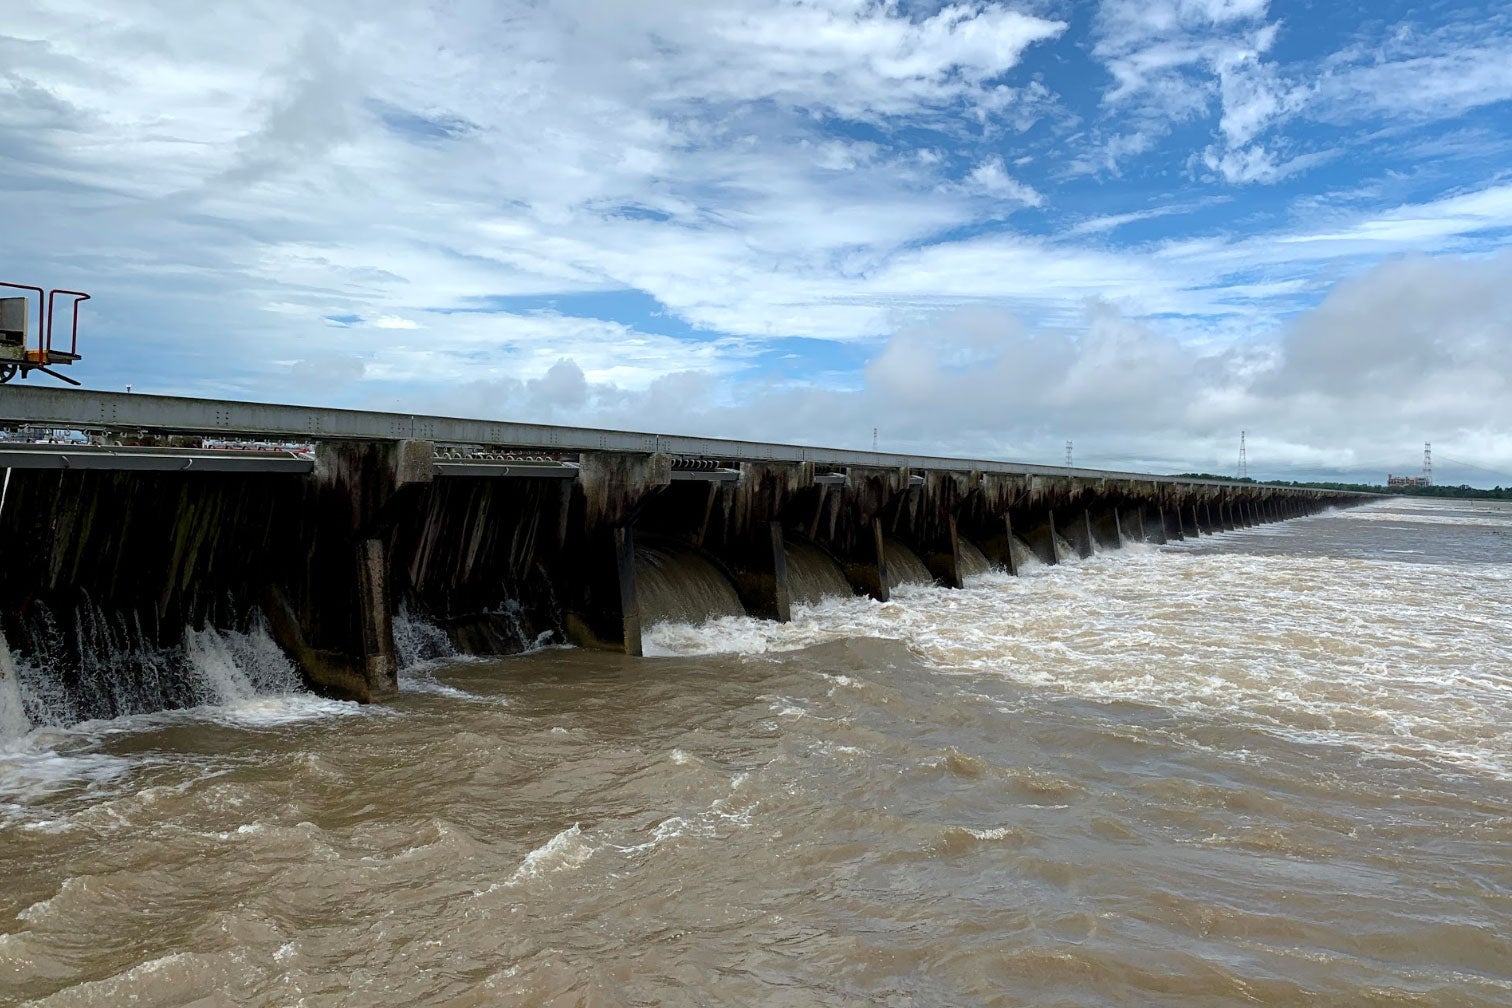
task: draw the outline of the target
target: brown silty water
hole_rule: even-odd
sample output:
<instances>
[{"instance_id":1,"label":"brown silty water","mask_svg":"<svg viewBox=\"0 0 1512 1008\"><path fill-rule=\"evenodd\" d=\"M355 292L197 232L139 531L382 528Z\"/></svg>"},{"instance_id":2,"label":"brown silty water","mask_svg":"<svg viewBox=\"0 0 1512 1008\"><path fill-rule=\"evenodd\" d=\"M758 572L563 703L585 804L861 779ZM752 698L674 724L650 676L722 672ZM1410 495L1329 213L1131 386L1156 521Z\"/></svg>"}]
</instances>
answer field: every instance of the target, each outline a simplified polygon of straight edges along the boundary
<instances>
[{"instance_id":1,"label":"brown silty water","mask_svg":"<svg viewBox=\"0 0 1512 1008\"><path fill-rule=\"evenodd\" d=\"M724 615L698 627L664 621L647 628L647 660L559 648L497 661L436 660L410 668L397 701L364 709L291 692L256 631L202 635L188 651L209 707L52 728L45 669L9 668L0 713L0 1003L49 1005L1509 1005L1512 995L1512 510L1503 504L1394 502L1170 546L1109 550L1076 564L976 576L963 591L903 584L888 603L832 595L802 606L787 626ZM833 579L821 556L808 556L810 582ZM405 639L436 641L420 624Z\"/></svg>"}]
</instances>

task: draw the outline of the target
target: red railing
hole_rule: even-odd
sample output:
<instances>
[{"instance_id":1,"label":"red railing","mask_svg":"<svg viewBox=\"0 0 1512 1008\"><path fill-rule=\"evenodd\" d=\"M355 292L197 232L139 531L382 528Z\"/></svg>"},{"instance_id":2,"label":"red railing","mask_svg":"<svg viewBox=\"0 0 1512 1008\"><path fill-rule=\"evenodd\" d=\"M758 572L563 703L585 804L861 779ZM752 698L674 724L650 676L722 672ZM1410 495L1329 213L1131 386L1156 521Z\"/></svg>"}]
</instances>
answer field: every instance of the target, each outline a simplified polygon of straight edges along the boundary
<instances>
[{"instance_id":1,"label":"red railing","mask_svg":"<svg viewBox=\"0 0 1512 1008\"><path fill-rule=\"evenodd\" d=\"M74 297L70 347L69 354L77 358L78 313L81 302L90 299L90 295L83 292L60 289L54 289L47 294L47 314L48 318L44 356L50 355L53 349L52 340L55 327L54 298L60 294Z\"/></svg>"},{"instance_id":2,"label":"red railing","mask_svg":"<svg viewBox=\"0 0 1512 1008\"><path fill-rule=\"evenodd\" d=\"M51 363L56 306L55 299L60 295L74 297L68 355L78 357L77 347L79 306L84 300L89 300L91 296L84 292L61 289L47 291L37 286L0 281L0 287L17 289L35 293L38 298L38 326L36 340L37 363L44 366ZM23 352L29 351L29 347L23 347Z\"/></svg>"}]
</instances>

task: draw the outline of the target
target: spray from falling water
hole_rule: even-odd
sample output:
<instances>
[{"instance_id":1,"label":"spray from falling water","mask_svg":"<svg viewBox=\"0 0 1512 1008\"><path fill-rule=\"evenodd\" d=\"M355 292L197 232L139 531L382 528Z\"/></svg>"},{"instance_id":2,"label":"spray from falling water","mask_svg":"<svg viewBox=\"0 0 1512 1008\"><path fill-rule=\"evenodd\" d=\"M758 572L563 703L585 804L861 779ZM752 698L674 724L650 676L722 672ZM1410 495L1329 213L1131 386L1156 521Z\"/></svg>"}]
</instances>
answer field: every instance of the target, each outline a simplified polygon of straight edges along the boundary
<instances>
[{"instance_id":1,"label":"spray from falling water","mask_svg":"<svg viewBox=\"0 0 1512 1008\"><path fill-rule=\"evenodd\" d=\"M411 611L407 602L402 603L394 619L393 628L397 659L401 670L412 669L426 663L456 658L458 653L450 638L442 628Z\"/></svg>"},{"instance_id":2,"label":"spray from falling water","mask_svg":"<svg viewBox=\"0 0 1512 1008\"><path fill-rule=\"evenodd\" d=\"M14 660L2 630L0 633L0 746L27 733L32 728L25 712Z\"/></svg>"},{"instance_id":3,"label":"spray from falling water","mask_svg":"<svg viewBox=\"0 0 1512 1008\"><path fill-rule=\"evenodd\" d=\"M72 621L75 644L70 646L65 628L44 605L34 605L35 626L22 626L27 642L18 654L0 643L0 739L13 739L41 727L62 728L79 722L194 707L234 705L257 698L299 693L303 687L301 673L273 641L261 613L252 613L240 629L205 628L186 630L178 646L164 646L152 640L133 616L105 613L90 600L83 601Z\"/></svg>"}]
</instances>

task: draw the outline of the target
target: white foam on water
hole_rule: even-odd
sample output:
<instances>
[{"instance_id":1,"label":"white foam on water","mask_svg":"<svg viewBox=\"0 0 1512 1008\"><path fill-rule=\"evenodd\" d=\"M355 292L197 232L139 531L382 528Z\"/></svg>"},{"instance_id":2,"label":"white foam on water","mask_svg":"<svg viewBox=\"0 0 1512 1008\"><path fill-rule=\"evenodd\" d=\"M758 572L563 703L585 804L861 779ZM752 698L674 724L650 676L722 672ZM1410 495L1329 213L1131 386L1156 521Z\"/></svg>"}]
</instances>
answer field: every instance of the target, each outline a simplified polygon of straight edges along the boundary
<instances>
[{"instance_id":1,"label":"white foam on water","mask_svg":"<svg viewBox=\"0 0 1512 1008\"><path fill-rule=\"evenodd\" d=\"M547 875L580 867L593 855L596 849L584 836L578 823L560 832L545 844L529 852L505 885L512 886Z\"/></svg>"},{"instance_id":2,"label":"white foam on water","mask_svg":"<svg viewBox=\"0 0 1512 1008\"><path fill-rule=\"evenodd\" d=\"M979 840L1000 840L1015 835L1016 831L1009 827L999 827L988 829L980 829L964 828L966 833Z\"/></svg>"},{"instance_id":3,"label":"white foam on water","mask_svg":"<svg viewBox=\"0 0 1512 1008\"><path fill-rule=\"evenodd\" d=\"M1483 528L1494 527L1505 527L1505 521L1496 520L1497 511L1484 509L1473 513L1483 515L1485 519L1480 521L1458 516L1395 511L1359 511L1354 513L1346 512L1346 517L1353 521L1437 525Z\"/></svg>"},{"instance_id":4,"label":"white foam on water","mask_svg":"<svg viewBox=\"0 0 1512 1008\"><path fill-rule=\"evenodd\" d=\"M1304 742L1357 746L1381 757L1426 760L1466 772L1512 777L1512 677L1502 659L1512 648L1512 571L1507 564L1433 564L1391 558L1353 559L1146 548L1109 551L1074 564L1042 567L1021 578L986 573L958 591L922 586L901 587L887 604L856 596L798 608L787 625L751 619L721 619L701 627L661 626L648 636L648 652L666 655L732 653L756 657L862 636L898 640L943 672L991 675L1098 700L1155 704L1243 723ZM1250 535L1299 534L1295 524L1228 532L1237 545Z\"/></svg>"},{"instance_id":5,"label":"white foam on water","mask_svg":"<svg viewBox=\"0 0 1512 1008\"><path fill-rule=\"evenodd\" d=\"M368 713L361 705L318 697L303 690L300 673L274 642L260 619L245 632L209 628L186 631L183 646L190 689L201 702L193 707L128 714L108 719L73 721L67 698L45 672L22 663L0 642L0 805L0 821L24 824L28 828L51 828L61 822L47 809L58 797L78 796L94 800L118 790L134 771L152 760L151 756L120 757L96 751L110 738L186 723L217 723L239 728L260 728Z\"/></svg>"},{"instance_id":6,"label":"white foam on water","mask_svg":"<svg viewBox=\"0 0 1512 1008\"><path fill-rule=\"evenodd\" d=\"M80 792L92 795L104 793L110 784L126 776L133 767L132 760L98 753L66 753L18 742L0 751L0 825L18 825L33 829L56 829L66 825L46 812L38 813L38 807L63 792Z\"/></svg>"},{"instance_id":7,"label":"white foam on water","mask_svg":"<svg viewBox=\"0 0 1512 1008\"><path fill-rule=\"evenodd\" d=\"M484 700L507 705L507 699L500 697L487 697L439 682L429 668L411 668L400 673L397 682L402 693L426 693L453 699L476 701Z\"/></svg>"}]
</instances>

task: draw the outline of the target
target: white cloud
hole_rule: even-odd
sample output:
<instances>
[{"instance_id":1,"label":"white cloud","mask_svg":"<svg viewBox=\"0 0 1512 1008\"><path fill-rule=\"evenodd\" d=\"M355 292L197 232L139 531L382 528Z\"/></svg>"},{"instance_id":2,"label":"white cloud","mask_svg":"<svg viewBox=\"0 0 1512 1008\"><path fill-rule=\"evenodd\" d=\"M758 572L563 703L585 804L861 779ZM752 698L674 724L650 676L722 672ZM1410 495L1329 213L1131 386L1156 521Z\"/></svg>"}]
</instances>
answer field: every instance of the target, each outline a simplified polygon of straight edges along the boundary
<instances>
[{"instance_id":1,"label":"white cloud","mask_svg":"<svg viewBox=\"0 0 1512 1008\"><path fill-rule=\"evenodd\" d=\"M1335 52L1299 58L1284 67L1271 56L1279 33L1306 39L1313 29L1301 19L1275 20L1267 0L1232 2L1180 0L1103 0L1098 9L1094 53L1112 77L1104 102L1134 119L1137 129L1103 145L1101 167L1115 172L1124 161L1151 149L1150 137L1167 134L1178 124L1218 115L1213 141L1201 153L1200 162L1231 184L1272 183L1330 158L1338 152L1298 146L1306 131L1288 128L1301 119L1344 125L1387 118L1389 124L1441 122L1481 107L1512 100L1512 64L1505 58L1512 41L1512 16L1492 9L1437 10L1433 27L1425 29L1409 21L1372 29L1380 37L1356 41Z\"/></svg>"},{"instance_id":2,"label":"white cloud","mask_svg":"<svg viewBox=\"0 0 1512 1008\"><path fill-rule=\"evenodd\" d=\"M1196 346L1128 317L1106 302L1090 301L1075 326L1032 327L1000 308L980 306L943 311L900 330L866 369L864 385L854 390L760 386L732 402L721 401L717 379L694 371L656 382L635 394L570 383L572 415L656 430L742 437L760 429L762 438L863 448L876 425L887 449L1054 462L1067 438L1076 440L1078 459L1087 464L1150 471L1231 471L1239 429L1250 431L1250 457L1257 475L1285 478L1328 469L1355 471L1360 478L1380 480L1388 468L1407 468L1423 440L1494 471L1512 471L1512 440L1495 433L1512 427L1512 373L1500 364L1512 353L1512 256L1476 261L1411 258L1390 262L1337 287L1316 310L1259 344ZM528 403L531 394L519 385L489 385L488 396L507 388L512 405ZM1457 469L1444 477L1480 481L1485 475Z\"/></svg>"},{"instance_id":3,"label":"white cloud","mask_svg":"<svg viewBox=\"0 0 1512 1008\"><path fill-rule=\"evenodd\" d=\"M1001 158L995 158L978 164L969 174L968 180L970 184L991 197L1037 207L1044 203L1043 197L1031 187L1011 177L1005 168Z\"/></svg>"},{"instance_id":4,"label":"white cloud","mask_svg":"<svg viewBox=\"0 0 1512 1008\"><path fill-rule=\"evenodd\" d=\"M1363 118L1384 115L1409 121L1443 120L1480 107L1512 100L1512 64L1506 57L1512 42L1512 13L1493 10L1480 11L1469 8L1427 30L1409 23L1398 25L1376 38L1361 40L1327 57L1316 82L1313 112L1321 118L1339 122L1356 122Z\"/></svg>"},{"instance_id":5,"label":"white cloud","mask_svg":"<svg viewBox=\"0 0 1512 1008\"><path fill-rule=\"evenodd\" d=\"M1220 110L1217 141L1204 152L1204 161L1231 183L1274 180L1274 158L1255 142L1260 135L1293 113L1302 102L1264 57L1275 41L1278 23L1264 21L1269 5L1263 0L1103 0L1098 9L1096 55L1114 79L1104 102L1134 118L1137 130L1104 147L1103 157L1113 171L1124 157L1141 153L1179 123L1207 116L1214 105Z\"/></svg>"},{"instance_id":6,"label":"white cloud","mask_svg":"<svg viewBox=\"0 0 1512 1008\"><path fill-rule=\"evenodd\" d=\"M1128 224L1191 212L1205 203L1196 205L1172 205L1125 213L1103 215L1084 219L1061 232L1065 237L1074 237L1111 232Z\"/></svg>"}]
</instances>

